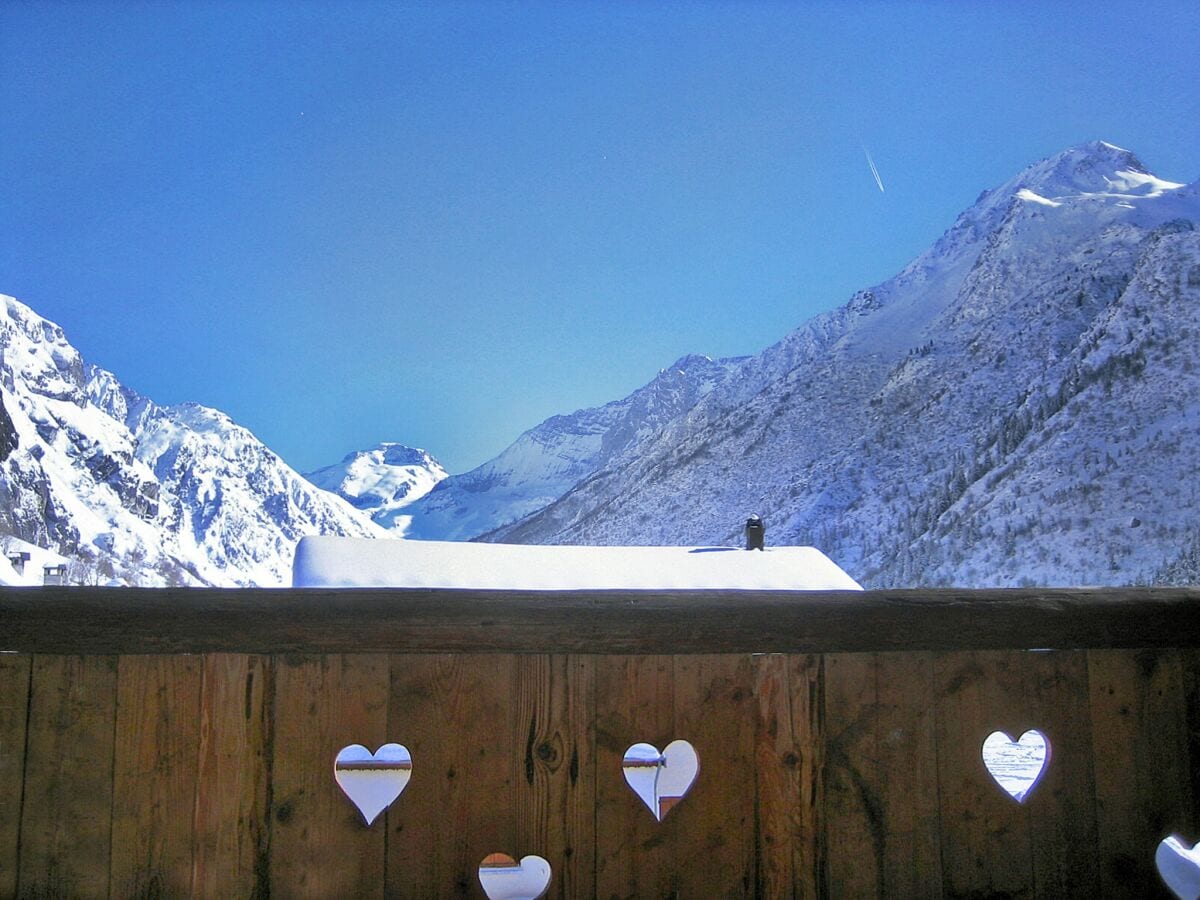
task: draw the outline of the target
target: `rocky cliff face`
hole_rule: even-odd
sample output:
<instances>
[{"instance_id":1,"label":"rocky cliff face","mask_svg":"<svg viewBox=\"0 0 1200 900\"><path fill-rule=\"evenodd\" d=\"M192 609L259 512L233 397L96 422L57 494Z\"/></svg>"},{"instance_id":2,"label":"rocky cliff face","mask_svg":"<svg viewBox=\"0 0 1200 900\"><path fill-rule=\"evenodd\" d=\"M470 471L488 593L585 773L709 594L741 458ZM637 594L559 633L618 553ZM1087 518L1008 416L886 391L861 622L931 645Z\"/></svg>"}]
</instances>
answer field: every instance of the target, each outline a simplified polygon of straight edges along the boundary
<instances>
[{"instance_id":1,"label":"rocky cliff face","mask_svg":"<svg viewBox=\"0 0 1200 900\"><path fill-rule=\"evenodd\" d=\"M0 463L4 462L19 445L19 441L14 424L3 404L3 398L0 396Z\"/></svg>"},{"instance_id":2,"label":"rocky cliff face","mask_svg":"<svg viewBox=\"0 0 1200 900\"><path fill-rule=\"evenodd\" d=\"M291 555L297 538L307 533L383 536L383 532L340 500L311 486L245 430L217 411L192 404L162 408L120 384L113 374L86 364L59 328L12 298L0 297L0 403L8 415L0 420L0 445L10 448L0 459L0 532L58 552L72 561L72 580L94 583L252 585L290 584Z\"/></svg>"}]
</instances>

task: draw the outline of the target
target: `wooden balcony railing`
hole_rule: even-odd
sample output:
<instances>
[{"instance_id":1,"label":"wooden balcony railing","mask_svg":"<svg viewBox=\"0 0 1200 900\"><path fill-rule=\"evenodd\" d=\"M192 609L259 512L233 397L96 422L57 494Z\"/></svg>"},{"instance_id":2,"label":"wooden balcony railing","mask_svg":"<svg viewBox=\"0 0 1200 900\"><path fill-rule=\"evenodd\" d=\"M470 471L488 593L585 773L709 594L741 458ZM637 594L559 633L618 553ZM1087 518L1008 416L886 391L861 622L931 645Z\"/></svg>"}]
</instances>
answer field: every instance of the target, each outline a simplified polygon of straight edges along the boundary
<instances>
[{"instance_id":1,"label":"wooden balcony railing","mask_svg":"<svg viewBox=\"0 0 1200 900\"><path fill-rule=\"evenodd\" d=\"M476 870L488 854L540 855L552 864L551 897L1168 896L1154 868L1154 849L1170 833L1200 840L1200 591L1184 589L867 591L850 593L338 591L0 588L0 896L483 897ZM404 743L413 757L409 787L369 829L334 781L334 757L346 744ZM659 823L622 778L622 754L636 741L662 747L679 737L696 747L701 771L688 793ZM1047 735L1052 751L1044 776L1021 804L999 789L981 761L981 743L995 730L1016 736L1032 727Z\"/></svg>"}]
</instances>

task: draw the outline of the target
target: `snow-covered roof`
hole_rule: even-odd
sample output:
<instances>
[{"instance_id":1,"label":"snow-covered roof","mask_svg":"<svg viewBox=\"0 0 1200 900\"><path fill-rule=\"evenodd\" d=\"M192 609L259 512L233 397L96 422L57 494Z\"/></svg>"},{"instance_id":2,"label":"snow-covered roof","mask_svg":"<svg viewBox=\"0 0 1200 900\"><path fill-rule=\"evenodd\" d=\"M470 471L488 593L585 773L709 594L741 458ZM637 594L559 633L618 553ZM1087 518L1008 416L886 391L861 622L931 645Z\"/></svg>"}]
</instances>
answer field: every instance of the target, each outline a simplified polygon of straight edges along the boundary
<instances>
[{"instance_id":1,"label":"snow-covered roof","mask_svg":"<svg viewBox=\"0 0 1200 900\"><path fill-rule=\"evenodd\" d=\"M42 586L44 582L44 567L57 566L69 563L66 558L52 551L10 536L4 536L0 541L0 585L9 586ZM10 561L10 557L17 554L28 554L29 558L24 565L24 570L21 574L15 569Z\"/></svg>"},{"instance_id":2,"label":"snow-covered roof","mask_svg":"<svg viewBox=\"0 0 1200 900\"><path fill-rule=\"evenodd\" d=\"M761 552L721 547L640 547L512 545L480 543L362 539L316 536L302 538L297 547L293 570L294 587L373 587L535 590L639 589L644 590L694 589L729 590L862 590L860 586L819 550L809 547L770 547Z\"/></svg>"}]
</instances>

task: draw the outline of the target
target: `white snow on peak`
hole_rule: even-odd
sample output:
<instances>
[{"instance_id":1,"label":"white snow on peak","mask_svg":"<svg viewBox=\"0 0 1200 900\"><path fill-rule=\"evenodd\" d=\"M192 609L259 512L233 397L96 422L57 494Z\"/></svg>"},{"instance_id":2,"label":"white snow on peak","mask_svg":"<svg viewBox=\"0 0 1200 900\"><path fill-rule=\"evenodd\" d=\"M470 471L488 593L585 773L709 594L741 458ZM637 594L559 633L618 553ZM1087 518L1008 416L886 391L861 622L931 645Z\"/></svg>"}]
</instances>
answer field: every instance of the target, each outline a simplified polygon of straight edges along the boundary
<instances>
[{"instance_id":1,"label":"white snow on peak","mask_svg":"<svg viewBox=\"0 0 1200 900\"><path fill-rule=\"evenodd\" d=\"M408 529L412 516L404 510L430 491L448 475L444 467L425 450L396 443L384 442L370 449L348 453L339 463L305 474L306 478L316 486L341 496L358 509L368 511L378 524L402 534Z\"/></svg>"},{"instance_id":2,"label":"white snow on peak","mask_svg":"<svg viewBox=\"0 0 1200 900\"><path fill-rule=\"evenodd\" d=\"M305 533L385 537L387 533L342 501L303 480L249 432L220 411L194 404L161 408L124 386L110 373L85 363L58 327L12 297L0 297L0 396L16 445L0 459L0 533L55 550L71 561L74 583L190 584L275 586L287 580L293 542Z\"/></svg>"},{"instance_id":3,"label":"white snow on peak","mask_svg":"<svg viewBox=\"0 0 1200 900\"><path fill-rule=\"evenodd\" d=\"M1060 202L1078 199L1102 200L1124 202L1146 198L1156 198L1185 186L1159 178L1148 171L1140 160L1131 152L1102 141L1093 141L1066 150L1031 165L990 195L993 203L1012 196L1037 202L1036 198Z\"/></svg>"},{"instance_id":4,"label":"white snow on peak","mask_svg":"<svg viewBox=\"0 0 1200 900\"><path fill-rule=\"evenodd\" d=\"M1156 197L1167 191L1176 190L1186 185L1160 179L1148 173L1126 169L1118 170L1111 178L1105 175L1105 180L1111 190L1105 193L1113 194Z\"/></svg>"},{"instance_id":5,"label":"white snow on peak","mask_svg":"<svg viewBox=\"0 0 1200 900\"><path fill-rule=\"evenodd\" d=\"M1048 199L1037 194L1027 188L1022 188L1018 191L1016 196L1020 199L1036 203L1050 207L1058 207L1062 205L1061 202Z\"/></svg>"},{"instance_id":6,"label":"white snow on peak","mask_svg":"<svg viewBox=\"0 0 1200 900\"><path fill-rule=\"evenodd\" d=\"M811 547L776 547L756 552L725 547L627 547L543 546L434 541L383 541L353 538L305 537L298 543L293 570L293 587L332 587L500 590L687 590L861 590L860 586L821 552Z\"/></svg>"}]
</instances>

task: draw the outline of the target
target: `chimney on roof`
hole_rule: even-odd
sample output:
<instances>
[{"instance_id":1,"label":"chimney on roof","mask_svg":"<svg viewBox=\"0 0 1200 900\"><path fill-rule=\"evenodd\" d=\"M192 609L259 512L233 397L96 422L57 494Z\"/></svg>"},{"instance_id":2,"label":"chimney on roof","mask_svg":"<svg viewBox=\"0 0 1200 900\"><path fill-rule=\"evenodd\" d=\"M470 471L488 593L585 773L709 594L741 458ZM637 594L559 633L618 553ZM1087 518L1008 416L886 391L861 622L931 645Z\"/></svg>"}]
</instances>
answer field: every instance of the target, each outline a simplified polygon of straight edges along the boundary
<instances>
[{"instance_id":1,"label":"chimney on roof","mask_svg":"<svg viewBox=\"0 0 1200 900\"><path fill-rule=\"evenodd\" d=\"M31 555L27 552L17 552L8 554L8 558L15 571L23 576L25 564L31 559Z\"/></svg>"},{"instance_id":2,"label":"chimney on roof","mask_svg":"<svg viewBox=\"0 0 1200 900\"><path fill-rule=\"evenodd\" d=\"M764 525L762 519L757 515L753 515L747 521L745 527L746 550L764 550Z\"/></svg>"},{"instance_id":3,"label":"chimney on roof","mask_svg":"<svg viewBox=\"0 0 1200 900\"><path fill-rule=\"evenodd\" d=\"M64 564L53 566L44 566L44 586L52 586L65 585L67 582L67 566Z\"/></svg>"}]
</instances>

